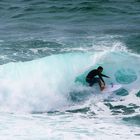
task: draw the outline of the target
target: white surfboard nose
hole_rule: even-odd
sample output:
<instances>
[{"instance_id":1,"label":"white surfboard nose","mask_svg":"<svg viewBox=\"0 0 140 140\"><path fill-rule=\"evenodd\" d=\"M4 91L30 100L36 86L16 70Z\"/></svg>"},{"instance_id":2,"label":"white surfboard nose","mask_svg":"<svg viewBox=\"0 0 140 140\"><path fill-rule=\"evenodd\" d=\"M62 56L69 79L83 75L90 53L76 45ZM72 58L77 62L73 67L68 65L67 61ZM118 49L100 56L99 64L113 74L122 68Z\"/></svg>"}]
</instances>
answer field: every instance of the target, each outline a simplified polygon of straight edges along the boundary
<instances>
[{"instance_id":1,"label":"white surfboard nose","mask_svg":"<svg viewBox=\"0 0 140 140\"><path fill-rule=\"evenodd\" d=\"M108 84L102 92L104 93L109 92L107 93L115 91L121 88L123 86L121 85L116 85L112 84L114 85L110 84L109 86Z\"/></svg>"}]
</instances>

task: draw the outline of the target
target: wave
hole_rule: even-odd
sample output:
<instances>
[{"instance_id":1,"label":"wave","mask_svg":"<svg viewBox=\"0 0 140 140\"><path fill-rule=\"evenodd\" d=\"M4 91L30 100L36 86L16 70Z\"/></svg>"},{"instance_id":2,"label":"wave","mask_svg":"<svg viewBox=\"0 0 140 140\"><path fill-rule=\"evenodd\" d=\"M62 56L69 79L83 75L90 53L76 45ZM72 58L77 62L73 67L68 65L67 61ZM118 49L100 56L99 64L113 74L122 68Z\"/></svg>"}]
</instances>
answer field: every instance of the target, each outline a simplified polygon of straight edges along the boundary
<instances>
[{"instance_id":1,"label":"wave","mask_svg":"<svg viewBox=\"0 0 140 140\"><path fill-rule=\"evenodd\" d=\"M99 65L102 65L104 68L104 73L110 76L112 78L105 81L109 84L111 82L115 83L119 83L123 85L124 90L128 92L126 96L130 93L135 90L134 96L139 99L139 97L135 95L139 90L140 74L140 70L138 66L140 63L140 59L139 55L135 55L126 51L126 52L116 49L100 51L77 53L67 53L48 56L40 59L26 62L14 62L5 64L0 66L0 111L8 111L12 112L17 111L33 112L44 111L63 110L63 109L76 104L80 97L80 101L84 102L88 100L93 96L95 100L95 95L97 95L98 90L88 87L80 83L75 81L77 77L82 76L83 80L85 75L90 69L95 68ZM109 99L107 95L99 96L96 97L96 103L102 99ZM118 95L121 96L121 94Z\"/></svg>"}]
</instances>

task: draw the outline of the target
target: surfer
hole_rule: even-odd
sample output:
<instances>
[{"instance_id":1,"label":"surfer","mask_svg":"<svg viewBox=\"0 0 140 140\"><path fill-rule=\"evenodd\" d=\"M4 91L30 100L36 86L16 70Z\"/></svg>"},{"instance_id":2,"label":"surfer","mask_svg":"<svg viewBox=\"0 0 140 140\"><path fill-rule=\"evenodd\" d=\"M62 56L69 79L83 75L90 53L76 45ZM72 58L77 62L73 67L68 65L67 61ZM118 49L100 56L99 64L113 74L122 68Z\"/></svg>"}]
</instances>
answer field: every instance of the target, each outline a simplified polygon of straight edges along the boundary
<instances>
[{"instance_id":1,"label":"surfer","mask_svg":"<svg viewBox=\"0 0 140 140\"><path fill-rule=\"evenodd\" d=\"M88 82L90 87L91 86L92 86L96 83L98 83L100 87L101 91L105 88L105 83L102 77L110 78L111 77L102 74L103 69L104 68L100 66L96 69L94 69L90 71L86 77L86 82Z\"/></svg>"}]
</instances>

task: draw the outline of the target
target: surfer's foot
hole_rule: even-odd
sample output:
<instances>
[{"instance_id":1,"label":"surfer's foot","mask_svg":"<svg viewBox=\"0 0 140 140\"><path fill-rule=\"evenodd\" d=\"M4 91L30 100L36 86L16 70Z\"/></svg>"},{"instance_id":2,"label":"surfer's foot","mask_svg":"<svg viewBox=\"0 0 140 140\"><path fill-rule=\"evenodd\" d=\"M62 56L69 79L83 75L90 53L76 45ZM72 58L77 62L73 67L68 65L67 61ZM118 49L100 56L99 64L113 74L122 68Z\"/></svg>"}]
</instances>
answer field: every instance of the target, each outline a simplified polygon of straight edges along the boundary
<instances>
[{"instance_id":1,"label":"surfer's foot","mask_svg":"<svg viewBox=\"0 0 140 140\"><path fill-rule=\"evenodd\" d=\"M102 92L105 88L106 87L100 87L100 88Z\"/></svg>"}]
</instances>

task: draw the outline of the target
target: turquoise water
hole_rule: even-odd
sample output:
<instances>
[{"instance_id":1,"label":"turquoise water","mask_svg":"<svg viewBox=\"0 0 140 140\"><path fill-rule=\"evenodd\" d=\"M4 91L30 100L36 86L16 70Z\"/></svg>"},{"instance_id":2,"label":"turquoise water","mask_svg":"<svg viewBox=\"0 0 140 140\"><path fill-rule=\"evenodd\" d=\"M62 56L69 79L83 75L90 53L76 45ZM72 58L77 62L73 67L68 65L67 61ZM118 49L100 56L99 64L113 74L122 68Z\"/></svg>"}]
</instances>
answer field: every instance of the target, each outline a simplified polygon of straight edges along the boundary
<instances>
[{"instance_id":1,"label":"turquoise water","mask_svg":"<svg viewBox=\"0 0 140 140\"><path fill-rule=\"evenodd\" d=\"M50 140L73 139L92 139L111 139L122 140L129 139L138 140L140 136L140 66L140 4L140 0L79 0L75 1L57 0L1 0L0 3L0 131L0 138L8 140L25 139L41 140L46 139ZM87 74L90 70L100 65L104 67L104 74L109 75L111 79L105 79L106 84L121 84L122 88L112 93L101 94L98 86L90 88L86 85L85 78Z\"/></svg>"}]
</instances>

